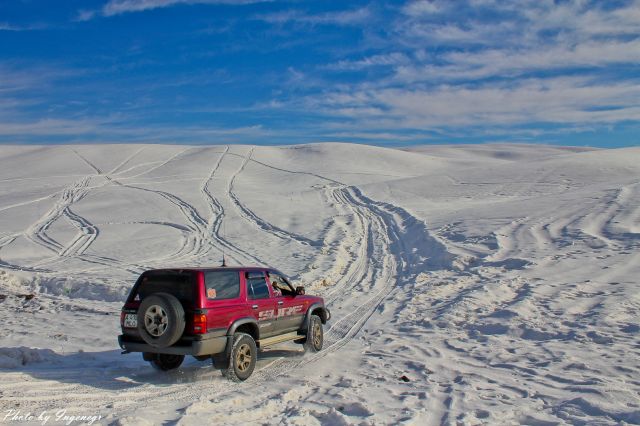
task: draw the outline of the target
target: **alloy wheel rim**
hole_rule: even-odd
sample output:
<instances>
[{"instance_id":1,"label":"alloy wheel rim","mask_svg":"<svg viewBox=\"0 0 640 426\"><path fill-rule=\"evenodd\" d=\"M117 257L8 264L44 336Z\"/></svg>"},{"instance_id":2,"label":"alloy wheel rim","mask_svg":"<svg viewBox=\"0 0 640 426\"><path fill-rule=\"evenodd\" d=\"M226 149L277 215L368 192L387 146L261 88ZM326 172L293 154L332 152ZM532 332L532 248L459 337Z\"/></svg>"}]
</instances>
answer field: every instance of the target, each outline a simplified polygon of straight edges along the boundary
<instances>
[{"instance_id":1,"label":"alloy wheel rim","mask_svg":"<svg viewBox=\"0 0 640 426\"><path fill-rule=\"evenodd\" d=\"M248 344L242 344L238 349L236 356L236 364L239 371L243 372L247 371L250 365L252 360L251 349Z\"/></svg>"},{"instance_id":2,"label":"alloy wheel rim","mask_svg":"<svg viewBox=\"0 0 640 426\"><path fill-rule=\"evenodd\" d=\"M314 323L313 336L313 341L314 345L316 348L320 347L322 340L322 331L321 327L317 322L315 325Z\"/></svg>"},{"instance_id":3,"label":"alloy wheel rim","mask_svg":"<svg viewBox=\"0 0 640 426\"><path fill-rule=\"evenodd\" d=\"M158 305L152 305L145 311L144 322L146 331L151 335L155 337L161 336L165 333L168 326L168 316L164 309Z\"/></svg>"}]
</instances>

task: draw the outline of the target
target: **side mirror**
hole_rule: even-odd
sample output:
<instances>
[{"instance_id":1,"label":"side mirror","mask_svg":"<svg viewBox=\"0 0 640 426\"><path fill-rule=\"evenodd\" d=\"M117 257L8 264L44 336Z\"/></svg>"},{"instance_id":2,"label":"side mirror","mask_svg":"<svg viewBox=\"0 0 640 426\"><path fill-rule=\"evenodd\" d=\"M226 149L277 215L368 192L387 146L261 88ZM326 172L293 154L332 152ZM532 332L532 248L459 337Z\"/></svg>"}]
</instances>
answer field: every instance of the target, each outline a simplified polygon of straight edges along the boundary
<instances>
[{"instance_id":1,"label":"side mirror","mask_svg":"<svg viewBox=\"0 0 640 426\"><path fill-rule=\"evenodd\" d=\"M305 294L305 290L303 286L299 286L297 287L296 288L296 295L303 295Z\"/></svg>"}]
</instances>

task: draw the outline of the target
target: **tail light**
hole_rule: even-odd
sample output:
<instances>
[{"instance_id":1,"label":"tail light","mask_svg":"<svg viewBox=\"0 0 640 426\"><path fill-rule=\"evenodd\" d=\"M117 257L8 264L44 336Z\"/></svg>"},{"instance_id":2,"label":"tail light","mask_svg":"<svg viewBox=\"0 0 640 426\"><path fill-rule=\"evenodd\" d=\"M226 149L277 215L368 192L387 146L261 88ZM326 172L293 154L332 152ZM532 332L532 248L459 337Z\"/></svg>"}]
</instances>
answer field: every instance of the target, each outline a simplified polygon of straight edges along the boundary
<instances>
[{"instance_id":1,"label":"tail light","mask_svg":"<svg viewBox=\"0 0 640 426\"><path fill-rule=\"evenodd\" d=\"M123 311L121 311L120 318L120 323L121 327L124 327L125 312Z\"/></svg>"},{"instance_id":2,"label":"tail light","mask_svg":"<svg viewBox=\"0 0 640 426\"><path fill-rule=\"evenodd\" d=\"M196 334L203 334L207 333L207 316L204 314L194 314L193 321L193 333Z\"/></svg>"}]
</instances>

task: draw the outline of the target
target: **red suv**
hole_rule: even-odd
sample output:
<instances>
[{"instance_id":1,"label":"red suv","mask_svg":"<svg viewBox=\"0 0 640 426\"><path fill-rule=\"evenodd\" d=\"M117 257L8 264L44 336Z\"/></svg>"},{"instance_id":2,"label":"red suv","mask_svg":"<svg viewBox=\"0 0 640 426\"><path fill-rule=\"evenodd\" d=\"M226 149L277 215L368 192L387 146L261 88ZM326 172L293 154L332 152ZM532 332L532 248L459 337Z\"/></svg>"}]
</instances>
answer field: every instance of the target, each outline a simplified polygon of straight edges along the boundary
<instances>
[{"instance_id":1,"label":"red suv","mask_svg":"<svg viewBox=\"0 0 640 426\"><path fill-rule=\"evenodd\" d=\"M121 312L122 333L118 339L123 353L142 352L144 359L160 370L171 370L179 367L187 354L201 360L212 359L214 367L221 369L224 375L234 381L246 380L255 368L258 348L265 348L281 342L293 341L304 345L305 349L319 352L323 343L323 325L331 318L322 298L306 295L303 287L294 288L284 274L274 269L255 267L220 267L152 270L144 272L135 283Z\"/></svg>"}]
</instances>

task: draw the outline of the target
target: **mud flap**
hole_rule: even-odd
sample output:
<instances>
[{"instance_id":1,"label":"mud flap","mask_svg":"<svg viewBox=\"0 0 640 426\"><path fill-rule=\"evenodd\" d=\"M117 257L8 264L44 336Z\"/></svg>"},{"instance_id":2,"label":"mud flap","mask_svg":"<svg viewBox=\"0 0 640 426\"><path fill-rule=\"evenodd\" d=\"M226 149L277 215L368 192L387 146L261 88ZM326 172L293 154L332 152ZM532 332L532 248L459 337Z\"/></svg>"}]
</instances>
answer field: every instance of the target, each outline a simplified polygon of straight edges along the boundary
<instances>
[{"instance_id":1,"label":"mud flap","mask_svg":"<svg viewBox=\"0 0 640 426\"><path fill-rule=\"evenodd\" d=\"M214 368L219 369L226 369L229 367L232 347L233 347L233 336L227 336L227 341L224 352L217 354L211 356Z\"/></svg>"}]
</instances>

